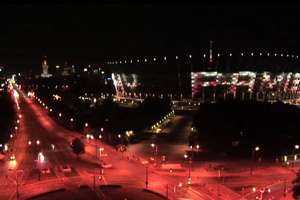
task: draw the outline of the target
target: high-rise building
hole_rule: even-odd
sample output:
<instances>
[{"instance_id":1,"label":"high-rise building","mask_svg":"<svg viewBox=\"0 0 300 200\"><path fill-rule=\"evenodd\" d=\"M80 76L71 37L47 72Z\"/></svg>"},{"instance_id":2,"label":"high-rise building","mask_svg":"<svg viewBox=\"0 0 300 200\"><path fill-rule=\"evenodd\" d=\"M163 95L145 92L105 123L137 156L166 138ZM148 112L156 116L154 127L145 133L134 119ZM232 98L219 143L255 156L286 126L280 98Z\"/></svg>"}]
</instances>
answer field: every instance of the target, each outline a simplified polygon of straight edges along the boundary
<instances>
[{"instance_id":1,"label":"high-rise building","mask_svg":"<svg viewBox=\"0 0 300 200\"><path fill-rule=\"evenodd\" d=\"M42 67L43 73L42 71L41 77L46 78L48 78L52 76L52 74L49 74L48 70L48 66L46 58L46 56L42 63Z\"/></svg>"}]
</instances>

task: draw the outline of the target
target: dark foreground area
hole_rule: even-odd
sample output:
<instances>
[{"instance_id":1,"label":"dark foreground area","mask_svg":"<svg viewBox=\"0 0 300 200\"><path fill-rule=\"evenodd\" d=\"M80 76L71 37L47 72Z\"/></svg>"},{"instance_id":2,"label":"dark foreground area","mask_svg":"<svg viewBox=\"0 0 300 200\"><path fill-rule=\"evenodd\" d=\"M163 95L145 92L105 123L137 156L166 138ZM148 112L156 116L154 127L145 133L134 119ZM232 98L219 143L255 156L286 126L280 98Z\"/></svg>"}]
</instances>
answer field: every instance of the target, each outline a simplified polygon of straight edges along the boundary
<instances>
[{"instance_id":1,"label":"dark foreground area","mask_svg":"<svg viewBox=\"0 0 300 200\"><path fill-rule=\"evenodd\" d=\"M194 125L197 130L190 135L190 144L199 143L204 149L216 152L222 152L231 155L253 157L277 157L285 154L298 153L293 150L295 145L300 142L300 137L299 133L300 127L299 121L300 117L300 111L298 107L293 105L285 104L281 102L273 103L250 101L232 101L213 103L215 104L207 103L202 105L194 117ZM259 151L255 151L255 147L259 147Z\"/></svg>"}]
</instances>

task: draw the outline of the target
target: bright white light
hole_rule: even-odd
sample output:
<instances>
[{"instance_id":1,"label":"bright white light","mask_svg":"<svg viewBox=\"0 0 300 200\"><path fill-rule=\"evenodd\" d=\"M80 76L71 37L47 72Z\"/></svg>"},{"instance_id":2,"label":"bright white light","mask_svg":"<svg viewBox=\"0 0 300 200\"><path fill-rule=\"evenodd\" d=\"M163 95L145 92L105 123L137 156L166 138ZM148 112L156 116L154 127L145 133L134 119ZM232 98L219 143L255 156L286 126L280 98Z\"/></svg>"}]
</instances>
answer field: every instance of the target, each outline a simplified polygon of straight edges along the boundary
<instances>
[{"instance_id":1,"label":"bright white light","mask_svg":"<svg viewBox=\"0 0 300 200\"><path fill-rule=\"evenodd\" d=\"M45 161L45 158L42 152L39 152L38 155L38 161L42 163Z\"/></svg>"},{"instance_id":2,"label":"bright white light","mask_svg":"<svg viewBox=\"0 0 300 200\"><path fill-rule=\"evenodd\" d=\"M4 151L8 151L8 145L6 143L4 146Z\"/></svg>"},{"instance_id":3,"label":"bright white light","mask_svg":"<svg viewBox=\"0 0 300 200\"><path fill-rule=\"evenodd\" d=\"M37 139L36 144L39 145L40 143L39 139L38 141Z\"/></svg>"},{"instance_id":4,"label":"bright white light","mask_svg":"<svg viewBox=\"0 0 300 200\"><path fill-rule=\"evenodd\" d=\"M87 68L83 68L85 69L82 71L87 72L88 71Z\"/></svg>"}]
</instances>

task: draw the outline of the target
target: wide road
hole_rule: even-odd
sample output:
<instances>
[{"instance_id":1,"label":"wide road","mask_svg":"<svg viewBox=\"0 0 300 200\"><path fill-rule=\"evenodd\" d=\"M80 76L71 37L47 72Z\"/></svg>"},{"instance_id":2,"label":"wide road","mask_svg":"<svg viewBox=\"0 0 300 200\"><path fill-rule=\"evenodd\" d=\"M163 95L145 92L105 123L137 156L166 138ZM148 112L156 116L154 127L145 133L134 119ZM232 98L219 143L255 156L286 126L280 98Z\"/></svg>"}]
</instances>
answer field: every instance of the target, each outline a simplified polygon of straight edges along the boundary
<instances>
[{"instance_id":1,"label":"wide road","mask_svg":"<svg viewBox=\"0 0 300 200\"><path fill-rule=\"evenodd\" d=\"M112 169L104 169L103 179L94 181L97 184L120 184L137 187L145 187L146 175L146 167L139 162L133 159L128 159L113 148L102 143L98 140L90 141L83 139L86 145L86 154L82 155L79 159L74 155L70 148L70 142L73 138L78 137L85 138L79 133L73 132L66 129L59 125L48 116L48 112L45 108L38 104L35 99L30 99L20 91L20 113L22 116L18 135L14 142L13 151L16 156L17 170L22 170L19 180L20 185L19 190L21 199L47 190L52 185L67 187L77 187L82 184L86 184L93 185L93 175L99 175L101 170L98 164L99 158L96 158L96 147L104 147L104 153L109 155L102 158L105 162L113 165ZM184 186L180 188L175 188L180 182L185 183L186 177L172 175L163 175L155 172L153 166L148 165L148 188L159 192L166 195L171 199L177 199L181 198L192 199L212 199L204 194L191 192L190 188ZM15 198L16 192L16 185L13 181L15 177L15 170L9 171L4 167L11 162L2 163L2 180L6 179L6 175L8 175L8 181L0 189L0 199L11 199ZM60 169L62 165L69 165L72 169L71 173L64 172ZM42 152L45 157L45 162L38 162L38 153ZM44 174L40 173L40 168L50 168L50 174ZM54 144L55 148L51 148Z\"/></svg>"},{"instance_id":2,"label":"wide road","mask_svg":"<svg viewBox=\"0 0 300 200\"><path fill-rule=\"evenodd\" d=\"M119 184L137 187L145 187L146 175L146 166L131 157L127 158L127 154L122 155L113 148L105 144L98 140L87 140L82 134L67 130L58 124L48 116L48 112L45 108L38 104L36 100L27 98L24 94L20 92L21 101L20 104L22 117L20 123L18 134L14 143L14 150L17 162L17 169L23 170L22 183L20 190L21 198L27 197L56 187L77 187L82 184L88 184L93 186L94 180L94 175L100 175L99 158L96 157L96 149L100 147L104 148L103 154L107 154L107 157L102 157L102 160L113 165L112 169L105 169L104 174L101 180L96 179L95 184ZM171 199L199 199L208 200L215 199L216 192L207 193L209 188L193 186L187 187L187 172L162 172L149 165L148 168L148 188L166 195ZM86 154L82 155L79 159L74 155L70 148L70 141L76 137L80 137L86 143ZM13 199L15 194L15 184L10 181L7 181L2 184L0 195L0 199ZM203 167L198 166L197 172L193 170L193 175L199 174L200 179L196 178L192 179L202 184L209 181L203 177ZM9 180L14 179L14 171L5 171L5 167L7 163L3 163L1 169L3 173L2 180L6 180L6 174L9 175ZM236 195L227 189L227 188L218 187L226 200L229 195ZM66 164L71 166L73 172L69 173L62 173L61 166ZM38 168L50 167L51 174L40 174ZM41 152L45 155L45 162L41 163L37 161L38 153ZM218 182L212 179L211 187ZM178 187L178 183L183 183L183 187ZM27 143L31 140L31 146ZM36 143L39 139L39 144ZM54 149L51 148L54 144Z\"/></svg>"}]
</instances>

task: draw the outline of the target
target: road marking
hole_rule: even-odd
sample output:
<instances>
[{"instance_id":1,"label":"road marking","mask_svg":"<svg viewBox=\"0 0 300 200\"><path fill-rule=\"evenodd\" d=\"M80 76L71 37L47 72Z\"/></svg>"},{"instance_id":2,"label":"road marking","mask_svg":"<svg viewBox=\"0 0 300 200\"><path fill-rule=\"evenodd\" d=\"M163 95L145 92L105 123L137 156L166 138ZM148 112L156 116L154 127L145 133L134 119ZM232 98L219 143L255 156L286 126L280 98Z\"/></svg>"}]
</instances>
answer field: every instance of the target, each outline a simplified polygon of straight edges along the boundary
<instances>
[{"instance_id":1,"label":"road marking","mask_svg":"<svg viewBox=\"0 0 300 200\"><path fill-rule=\"evenodd\" d=\"M205 193L203 193L205 192L201 193L190 187L190 188L187 189L193 192L198 195L198 196L203 198L204 197L209 199L214 200L214 199Z\"/></svg>"}]
</instances>

